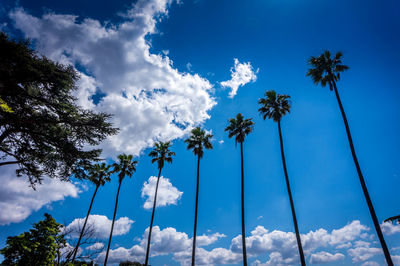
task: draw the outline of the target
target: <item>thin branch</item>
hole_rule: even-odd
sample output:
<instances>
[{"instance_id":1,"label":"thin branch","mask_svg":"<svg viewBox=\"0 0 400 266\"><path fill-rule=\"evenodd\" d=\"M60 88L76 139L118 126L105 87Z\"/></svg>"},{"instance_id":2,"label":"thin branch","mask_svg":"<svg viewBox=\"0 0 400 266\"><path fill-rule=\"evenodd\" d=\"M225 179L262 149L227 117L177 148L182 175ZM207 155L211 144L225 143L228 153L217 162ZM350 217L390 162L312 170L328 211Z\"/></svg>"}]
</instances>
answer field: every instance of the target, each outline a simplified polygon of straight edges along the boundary
<instances>
[{"instance_id":1,"label":"thin branch","mask_svg":"<svg viewBox=\"0 0 400 266\"><path fill-rule=\"evenodd\" d=\"M0 165L1 166L13 164L17 164L21 162L19 161L10 161L6 162L1 162Z\"/></svg>"}]
</instances>

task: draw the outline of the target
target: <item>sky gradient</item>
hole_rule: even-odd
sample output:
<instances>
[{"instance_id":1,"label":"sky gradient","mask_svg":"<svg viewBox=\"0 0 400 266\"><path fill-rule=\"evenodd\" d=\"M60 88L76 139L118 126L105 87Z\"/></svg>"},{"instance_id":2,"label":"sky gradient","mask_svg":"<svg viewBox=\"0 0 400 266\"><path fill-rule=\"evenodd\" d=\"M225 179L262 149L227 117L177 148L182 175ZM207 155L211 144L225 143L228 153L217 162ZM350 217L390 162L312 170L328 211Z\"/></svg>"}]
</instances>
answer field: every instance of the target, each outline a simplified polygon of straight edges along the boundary
<instances>
[{"instance_id":1,"label":"sky gradient","mask_svg":"<svg viewBox=\"0 0 400 266\"><path fill-rule=\"evenodd\" d=\"M202 235L197 254L198 265L241 265L240 230L240 150L224 131L229 119L240 113L256 122L254 130L244 141L246 216L246 232L250 265L298 265L298 254L281 161L277 123L264 121L258 113L258 100L267 89L291 95L292 109L281 121L286 158L300 231L308 264L345 265L384 265L384 260L358 179L348 144L344 126L334 94L329 89L315 86L306 75L309 57L318 55L326 49L344 52L343 62L351 68L341 75L338 87L349 122L358 158L379 220L400 214L398 190L400 186L400 119L398 78L400 67L400 20L398 14L400 3L394 0L374 1L322 1L314 0L298 1L278 0L228 1L190 0L177 2L164 0L138 1L52 1L4 0L0 5L0 28L15 38L30 37L36 50L54 60L75 66L82 76L77 94L79 103L85 107L114 114L113 122L121 129L121 134L102 143L103 155L110 163L121 152L134 154L139 161L136 173L123 181L118 209L119 233L113 239L109 263L127 259L143 261L142 247L146 244L145 231L150 222L151 210L147 207L158 168L147 156L155 140L173 140L172 150L176 153L173 163L165 165L162 174L165 178L160 195L162 206L156 209L150 263L154 265L187 265L190 258L194 214L196 158L183 141L192 127L199 125L212 132L214 149L206 151L201 161L198 236ZM62 183L49 179L35 193L22 178L17 179L11 167L2 167L0 174L3 184L0 190L0 248L4 246L6 237L25 232L48 211L59 222L72 227L77 219L85 216L94 188L90 183ZM100 242L106 243L106 237L113 211L118 178L114 175L111 182L99 190L92 211ZM384 224L383 231L395 263L400 266L400 226Z\"/></svg>"}]
</instances>

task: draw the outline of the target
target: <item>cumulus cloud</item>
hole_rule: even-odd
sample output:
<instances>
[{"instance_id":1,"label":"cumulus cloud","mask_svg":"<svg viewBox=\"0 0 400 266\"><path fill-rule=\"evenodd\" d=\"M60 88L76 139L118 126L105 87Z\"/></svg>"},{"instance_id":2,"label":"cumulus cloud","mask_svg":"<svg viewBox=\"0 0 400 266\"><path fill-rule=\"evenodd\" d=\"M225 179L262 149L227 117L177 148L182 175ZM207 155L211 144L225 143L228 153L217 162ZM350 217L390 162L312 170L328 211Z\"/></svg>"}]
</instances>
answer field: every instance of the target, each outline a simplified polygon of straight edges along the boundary
<instances>
[{"instance_id":1,"label":"cumulus cloud","mask_svg":"<svg viewBox=\"0 0 400 266\"><path fill-rule=\"evenodd\" d=\"M105 215L90 215L88 219L88 225L93 229L95 238L104 239L108 238L110 231L112 220L108 219ZM134 221L129 219L128 217L121 217L115 221L114 226L113 232L113 236L123 235L129 232ZM83 225L85 218L75 218L66 228L65 230L73 232L72 237L79 238L79 232Z\"/></svg>"},{"instance_id":2,"label":"cumulus cloud","mask_svg":"<svg viewBox=\"0 0 400 266\"><path fill-rule=\"evenodd\" d=\"M220 83L222 87L226 87L231 89L228 96L229 98L233 98L237 93L239 87L243 86L248 83L253 82L255 82L257 78L256 74L257 74L259 70L258 68L255 72L250 62L244 63L240 63L238 59L236 57L234 60L234 67L231 68L231 79L226 81L220 82Z\"/></svg>"},{"instance_id":3,"label":"cumulus cloud","mask_svg":"<svg viewBox=\"0 0 400 266\"><path fill-rule=\"evenodd\" d=\"M78 19L78 16L49 13L39 17L29 14L21 8L12 10L9 15L16 28L35 41L37 49L43 54L56 61L75 66L79 65L81 79L78 84L79 89L76 93L82 106L97 111L102 111L114 114L112 121L120 130L119 134L109 138L101 146L107 157L122 152L138 155L144 149L152 145L157 140L163 141L181 137L194 126L202 123L210 117L208 113L216 103L212 95L212 86L208 80L196 74L181 72L174 68L172 61L165 53L154 54L150 52L151 44L148 37L157 33L156 23L167 14L172 1L168 0L139 0L120 17L124 20L119 24L115 25L88 18ZM96 105L92 97L100 101Z\"/></svg>"},{"instance_id":4,"label":"cumulus cloud","mask_svg":"<svg viewBox=\"0 0 400 266\"><path fill-rule=\"evenodd\" d=\"M344 252L329 252L323 249L334 249L338 246L344 244L351 243L352 249L347 250L347 254L352 258L353 262L365 262L372 257L381 253L379 248L371 247L371 243L362 240L362 235L370 229L362 224L358 221L354 221L338 229L335 229L330 232L322 228L301 235L304 252L310 263L317 264L339 261L345 259ZM298 251L295 234L291 232L287 232L276 230L270 231L262 226L257 226L246 239L247 249L247 253L249 258L268 254L268 260L263 263L259 260L253 261L253 266L278 265L293 265L299 263ZM161 230L157 225L153 227L152 249L151 256L172 255L173 259L183 265L191 265L191 251L192 239L184 232L179 232L175 228L169 227ZM240 263L242 259L241 238L241 234L231 240L231 245L227 248L217 247L207 251L206 247L216 242L225 235L218 233L210 235L204 235L198 236L196 255L196 265L212 265L235 264ZM139 243L129 248L120 247L110 251L110 257L113 263L117 263L122 260L130 260L143 261L147 242L148 227L139 241ZM98 256L98 262L104 261L104 252ZM346 233L348 236L341 235Z\"/></svg>"},{"instance_id":5,"label":"cumulus cloud","mask_svg":"<svg viewBox=\"0 0 400 266\"><path fill-rule=\"evenodd\" d=\"M349 255L352 256L352 260L354 263L367 260L378 254L382 254L383 253L381 248L371 247L357 247L355 248L349 249L348 252Z\"/></svg>"},{"instance_id":6,"label":"cumulus cloud","mask_svg":"<svg viewBox=\"0 0 400 266\"><path fill-rule=\"evenodd\" d=\"M99 250L104 248L104 243L98 242L97 242L93 244L85 248L85 249L90 250Z\"/></svg>"},{"instance_id":7,"label":"cumulus cloud","mask_svg":"<svg viewBox=\"0 0 400 266\"><path fill-rule=\"evenodd\" d=\"M65 182L55 179L46 178L43 180L41 185L37 186L36 191L29 187L29 182L23 177L15 177L15 167L11 166L2 166L0 177L1 182L0 191L0 225L4 225L12 223L20 222L26 219L32 212L37 211L44 206L47 206L51 203L57 201L61 201L68 197L72 197L76 198L81 191L78 186L72 183Z\"/></svg>"},{"instance_id":8,"label":"cumulus cloud","mask_svg":"<svg viewBox=\"0 0 400 266\"><path fill-rule=\"evenodd\" d=\"M291 232L286 232L278 230L270 231L261 226L257 226L246 239L247 252L251 256L257 256L262 254L269 253L269 259L264 264L257 260L254 265L291 265L299 262L298 248L295 234ZM310 257L313 263L322 263L322 260L339 260L344 259L344 255L340 253L331 254L325 251L320 251L314 254L311 254L318 249L325 248L337 248L350 242L354 242L356 246L361 246L368 242L359 240L366 231L367 233L370 229L362 224L357 219L339 229L335 229L330 232L322 228L301 235L301 238L305 255ZM242 249L240 234L232 240L230 248L234 253L240 253ZM347 253L354 258L358 256L357 251Z\"/></svg>"},{"instance_id":9,"label":"cumulus cloud","mask_svg":"<svg viewBox=\"0 0 400 266\"><path fill-rule=\"evenodd\" d=\"M178 200L180 199L183 193L173 186L169 179L162 176L160 178L159 185L157 193L157 207L166 206L171 204L176 205ZM146 209L152 209L154 202L154 198L157 180L157 177L151 176L143 185L141 194L142 198L147 198L143 206Z\"/></svg>"},{"instance_id":10,"label":"cumulus cloud","mask_svg":"<svg viewBox=\"0 0 400 266\"><path fill-rule=\"evenodd\" d=\"M379 226L381 226L382 232L387 235L392 235L398 233L400 233L400 224L394 224L391 222L384 222Z\"/></svg>"},{"instance_id":11,"label":"cumulus cloud","mask_svg":"<svg viewBox=\"0 0 400 266\"><path fill-rule=\"evenodd\" d=\"M333 254L323 251L320 252L316 253L311 255L310 262L312 264L320 264L338 261L339 260L343 260L345 257L346 256L340 253Z\"/></svg>"},{"instance_id":12,"label":"cumulus cloud","mask_svg":"<svg viewBox=\"0 0 400 266\"><path fill-rule=\"evenodd\" d=\"M186 265L186 261L191 261L191 256L192 238L189 238L186 233L177 231L175 228L169 227L161 230L159 226L154 226L152 231L151 254L152 257L161 255L174 254L173 259L182 263L182 265ZM118 263L124 260L139 261L143 261L144 259L146 248L149 229L147 227L139 243L129 248L120 247L110 251L108 263ZM210 235L203 235L198 237L198 242L199 246L209 245L215 242L220 238L225 236L222 234L217 233ZM203 259L208 261L207 251L202 248L198 248L197 251L198 252L200 261L196 261L198 265L211 265L214 263L200 263ZM102 252L97 259L98 263L104 261L105 252ZM202 253L206 253L207 258L203 258ZM214 255L218 254L218 250L213 252Z\"/></svg>"}]
</instances>

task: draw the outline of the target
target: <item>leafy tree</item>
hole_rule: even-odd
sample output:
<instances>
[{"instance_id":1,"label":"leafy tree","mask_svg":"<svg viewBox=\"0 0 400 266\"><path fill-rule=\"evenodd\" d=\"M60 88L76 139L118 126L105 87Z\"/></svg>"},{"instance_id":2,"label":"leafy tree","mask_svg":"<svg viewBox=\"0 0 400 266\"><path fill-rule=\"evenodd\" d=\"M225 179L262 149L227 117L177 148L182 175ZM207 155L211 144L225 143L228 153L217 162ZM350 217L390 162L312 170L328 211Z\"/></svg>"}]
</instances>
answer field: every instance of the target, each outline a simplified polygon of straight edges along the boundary
<instances>
[{"instance_id":1,"label":"leafy tree","mask_svg":"<svg viewBox=\"0 0 400 266\"><path fill-rule=\"evenodd\" d=\"M133 160L133 155L120 154L122 155L118 155L118 158L119 162L113 164L113 169L112 173L118 173L119 183L117 192L115 205L112 224L108 243L105 260L104 262L104 266L106 266L109 254L110 245L111 243L114 225L117 210L119 195L120 190L123 179L127 176L132 177L133 174L136 170L137 161Z\"/></svg>"},{"instance_id":2,"label":"leafy tree","mask_svg":"<svg viewBox=\"0 0 400 266\"><path fill-rule=\"evenodd\" d=\"M66 242L63 234L61 234L63 226L55 221L50 214L45 213L45 219L34 224L32 229L17 236L8 237L6 243L6 247L0 250L0 253L5 257L1 265L32 266L42 266L53 265L59 248L65 246Z\"/></svg>"},{"instance_id":3,"label":"leafy tree","mask_svg":"<svg viewBox=\"0 0 400 266\"><path fill-rule=\"evenodd\" d=\"M111 115L103 113L96 113L78 106L73 93L77 89L76 82L79 78L78 74L73 67L60 64L52 61L43 56L38 56L29 46L29 41L16 42L9 39L6 34L0 32L0 97L1 101L0 120L0 166L11 165L17 165L17 175L26 174L32 185L42 180L43 175L67 180L78 161L89 162L97 159L102 150L96 149L87 149L87 145L97 145L108 136L118 132L108 121Z\"/></svg>"},{"instance_id":4,"label":"leafy tree","mask_svg":"<svg viewBox=\"0 0 400 266\"><path fill-rule=\"evenodd\" d=\"M196 193L195 208L194 231L193 235L192 256L192 266L196 265L195 264L195 257L197 229L197 217L198 209L199 187L199 178L200 160L203 156L203 149L212 149L213 147L210 140L214 136L211 134L209 134L204 130L199 127L195 127L191 132L191 136L184 141L187 143L187 149L192 149L194 154L197 155L197 174Z\"/></svg>"},{"instance_id":5,"label":"leafy tree","mask_svg":"<svg viewBox=\"0 0 400 266\"><path fill-rule=\"evenodd\" d=\"M157 198L157 195L160 177L161 176L161 172L165 162L172 163L172 158L175 154L176 153L169 150L171 143L169 142L157 142L159 143L155 143L155 147L149 154L150 157L153 157L152 162L152 163L157 162L159 171L157 181L154 199L151 219L148 237L148 238L145 261L145 266L149 265L148 264L148 261L150 249L151 236L154 217Z\"/></svg>"},{"instance_id":6,"label":"leafy tree","mask_svg":"<svg viewBox=\"0 0 400 266\"><path fill-rule=\"evenodd\" d=\"M322 88L328 84L331 91L334 91L344 123L352 156L354 161L361 185L370 213L376 231L387 262L389 266L393 264L392 260L383 235L366 185L356 154L348 122L337 88L336 82L340 80L340 73L350 68L342 63L342 53L338 52L333 58L328 50L324 52L324 53L317 57L311 57L308 62L311 67L308 71L306 75L311 77L311 78L316 85L321 84Z\"/></svg>"},{"instance_id":7,"label":"leafy tree","mask_svg":"<svg viewBox=\"0 0 400 266\"><path fill-rule=\"evenodd\" d=\"M0 98L0 111L3 112L11 113L13 112L11 108L9 107L5 101Z\"/></svg>"},{"instance_id":8,"label":"leafy tree","mask_svg":"<svg viewBox=\"0 0 400 266\"><path fill-rule=\"evenodd\" d=\"M85 229L95 197L99 187L104 185L105 183L110 181L110 175L111 173L110 168L111 166L104 163L100 163L102 164L95 164L87 169L88 174L87 179L91 181L96 187L94 193L92 197L88 211L82 228L80 234L79 238L74 250L72 259L72 263L74 263L81 240L84 233Z\"/></svg>"},{"instance_id":9,"label":"leafy tree","mask_svg":"<svg viewBox=\"0 0 400 266\"><path fill-rule=\"evenodd\" d=\"M241 211L242 233L242 240L243 262L244 266L247 266L247 257L245 237L245 233L244 198L244 174L243 151L243 143L246 136L252 132L254 125L252 118L248 119L244 119L243 115L240 112L236 117L229 120L229 125L225 129L229 134L229 138L235 137L235 144L240 143L241 153Z\"/></svg>"},{"instance_id":10,"label":"leafy tree","mask_svg":"<svg viewBox=\"0 0 400 266\"><path fill-rule=\"evenodd\" d=\"M281 128L281 120L283 116L290 112L291 105L289 95L285 95L277 94L275 91L271 90L265 93L265 98L262 98L258 101L261 106L259 109L260 114L262 115L264 120L267 118L271 119L278 124L279 137L280 139L281 154L284 172L288 194L292 213L293 222L294 224L300 259L302 265L306 265L299 231L297 221L291 190L288 176L285 158Z\"/></svg>"}]
</instances>

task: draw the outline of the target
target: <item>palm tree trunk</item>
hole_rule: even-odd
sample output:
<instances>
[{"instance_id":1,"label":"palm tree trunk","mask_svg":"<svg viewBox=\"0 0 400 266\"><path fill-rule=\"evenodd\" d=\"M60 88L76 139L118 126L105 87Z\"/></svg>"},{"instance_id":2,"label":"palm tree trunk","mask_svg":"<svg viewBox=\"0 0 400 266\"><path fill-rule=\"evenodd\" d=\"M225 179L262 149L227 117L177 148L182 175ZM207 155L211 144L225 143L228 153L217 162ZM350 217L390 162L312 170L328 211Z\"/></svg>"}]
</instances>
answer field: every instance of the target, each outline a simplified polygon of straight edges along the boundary
<instances>
[{"instance_id":1,"label":"palm tree trunk","mask_svg":"<svg viewBox=\"0 0 400 266\"><path fill-rule=\"evenodd\" d=\"M74 250L72 261L72 263L74 263L81 240L87 223L89 215L90 215L91 210L94 200L95 197L99 187L99 185L96 185L96 188L92 197L91 201L86 217L82 228L80 234L77 244Z\"/></svg>"},{"instance_id":2,"label":"palm tree trunk","mask_svg":"<svg viewBox=\"0 0 400 266\"><path fill-rule=\"evenodd\" d=\"M246 250L245 231L245 225L244 206L244 172L243 153L243 142L240 142L241 146L241 212L242 232L242 241L243 261L243 265L246 266L247 266L247 254Z\"/></svg>"},{"instance_id":3,"label":"palm tree trunk","mask_svg":"<svg viewBox=\"0 0 400 266\"><path fill-rule=\"evenodd\" d=\"M148 238L146 254L145 261L145 266L149 265L148 264L148 261L150 249L151 236L153 223L154 219L155 210L156 206L157 194L159 183L162 167L161 169L160 167L159 172L156 187L154 200L152 213L150 226Z\"/></svg>"},{"instance_id":4,"label":"palm tree trunk","mask_svg":"<svg viewBox=\"0 0 400 266\"><path fill-rule=\"evenodd\" d=\"M335 93L339 106L345 126L348 139L352 155L357 171L361 185L370 213L376 231L386 259L387 265L392 266L393 264L389 251L382 233L372 202L370 198L368 190L366 186L364 178L361 171L355 151L350 131L346 115L344 109L342 105L335 81L332 81Z\"/></svg>"},{"instance_id":5,"label":"palm tree trunk","mask_svg":"<svg viewBox=\"0 0 400 266\"><path fill-rule=\"evenodd\" d=\"M304 266L306 265L303 250L299 231L297 221L294 205L291 190L287 171L285 158L284 151L282 135L281 130L280 122L278 119L278 126L280 141L281 153L283 166L285 177L290 203L292 214L293 221L295 229L296 236L298 247L300 257L301 265Z\"/></svg>"},{"instance_id":6,"label":"palm tree trunk","mask_svg":"<svg viewBox=\"0 0 400 266\"><path fill-rule=\"evenodd\" d=\"M112 238L113 231L114 225L116 214L118 203L119 194L121 185L122 183L122 179L121 181L120 179L119 184L116 197L116 201L114 211L112 224L111 228L111 232L110 233L108 245L105 259L104 264L104 266L108 265L107 264L108 257L109 253L110 246Z\"/></svg>"},{"instance_id":7,"label":"palm tree trunk","mask_svg":"<svg viewBox=\"0 0 400 266\"><path fill-rule=\"evenodd\" d=\"M193 237L192 254L192 266L196 265L195 264L195 257L196 243L197 225L198 204L199 188L199 175L200 159L200 155L198 155L197 170L197 178L196 193L195 210L194 229Z\"/></svg>"}]
</instances>

